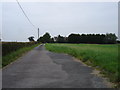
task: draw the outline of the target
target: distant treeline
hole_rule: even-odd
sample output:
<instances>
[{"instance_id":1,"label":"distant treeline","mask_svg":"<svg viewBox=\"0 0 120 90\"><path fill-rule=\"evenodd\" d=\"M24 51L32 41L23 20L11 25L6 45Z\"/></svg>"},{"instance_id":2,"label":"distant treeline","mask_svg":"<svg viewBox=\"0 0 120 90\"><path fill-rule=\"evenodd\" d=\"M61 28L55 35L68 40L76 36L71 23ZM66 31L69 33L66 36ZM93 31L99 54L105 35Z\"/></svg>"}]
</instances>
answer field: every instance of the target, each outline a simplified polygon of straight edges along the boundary
<instances>
[{"instance_id":1,"label":"distant treeline","mask_svg":"<svg viewBox=\"0 0 120 90\"><path fill-rule=\"evenodd\" d=\"M56 37L51 38L50 34L49 33L45 33L44 35L37 40L38 42L47 43L83 43L98 44L114 44L120 41L117 41L117 36L116 35L112 33L102 34L71 34L67 37L62 37L64 36L59 35Z\"/></svg>"}]
</instances>

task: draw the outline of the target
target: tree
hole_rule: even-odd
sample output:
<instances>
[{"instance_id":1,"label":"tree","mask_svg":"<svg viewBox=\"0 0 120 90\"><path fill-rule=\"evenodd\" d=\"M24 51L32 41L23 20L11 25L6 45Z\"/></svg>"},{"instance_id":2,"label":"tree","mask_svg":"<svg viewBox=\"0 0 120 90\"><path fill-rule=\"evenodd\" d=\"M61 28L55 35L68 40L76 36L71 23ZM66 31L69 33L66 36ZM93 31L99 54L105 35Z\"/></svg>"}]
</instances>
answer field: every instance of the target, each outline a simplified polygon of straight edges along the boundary
<instances>
[{"instance_id":1,"label":"tree","mask_svg":"<svg viewBox=\"0 0 120 90\"><path fill-rule=\"evenodd\" d=\"M50 43L51 41L51 37L49 33L46 33L36 41L44 43Z\"/></svg>"},{"instance_id":2,"label":"tree","mask_svg":"<svg viewBox=\"0 0 120 90\"><path fill-rule=\"evenodd\" d=\"M120 43L119 39L118 41L117 39L117 43Z\"/></svg>"},{"instance_id":3,"label":"tree","mask_svg":"<svg viewBox=\"0 0 120 90\"><path fill-rule=\"evenodd\" d=\"M50 41L50 43L54 43L54 38L51 38Z\"/></svg>"},{"instance_id":4,"label":"tree","mask_svg":"<svg viewBox=\"0 0 120 90\"><path fill-rule=\"evenodd\" d=\"M65 38L62 36L58 35L57 39L57 43L64 43L65 42Z\"/></svg>"},{"instance_id":5,"label":"tree","mask_svg":"<svg viewBox=\"0 0 120 90\"><path fill-rule=\"evenodd\" d=\"M116 35L111 33L107 33L105 37L104 42L108 44L115 44L117 39L117 36Z\"/></svg>"},{"instance_id":6,"label":"tree","mask_svg":"<svg viewBox=\"0 0 120 90\"><path fill-rule=\"evenodd\" d=\"M28 38L30 42L35 41L33 38L35 37L32 36Z\"/></svg>"},{"instance_id":7,"label":"tree","mask_svg":"<svg viewBox=\"0 0 120 90\"><path fill-rule=\"evenodd\" d=\"M51 38L50 34L49 33L45 33L42 37L40 37L37 41L45 43L56 43L54 42L61 43L84 43L99 44L104 44L104 43L108 44L106 43L111 44L117 43L117 39L116 35L111 33L103 34L80 34L82 35L78 34L71 34L67 37L64 37L60 35L56 36L58 37Z\"/></svg>"},{"instance_id":8,"label":"tree","mask_svg":"<svg viewBox=\"0 0 120 90\"><path fill-rule=\"evenodd\" d=\"M43 37L41 37L36 41L41 42L43 42L43 40L44 42Z\"/></svg>"},{"instance_id":9,"label":"tree","mask_svg":"<svg viewBox=\"0 0 120 90\"><path fill-rule=\"evenodd\" d=\"M43 36L43 40L45 43L49 43L51 39L51 37L49 33L45 33Z\"/></svg>"},{"instance_id":10,"label":"tree","mask_svg":"<svg viewBox=\"0 0 120 90\"><path fill-rule=\"evenodd\" d=\"M70 34L68 37L68 42L71 43L80 43L80 34Z\"/></svg>"}]
</instances>

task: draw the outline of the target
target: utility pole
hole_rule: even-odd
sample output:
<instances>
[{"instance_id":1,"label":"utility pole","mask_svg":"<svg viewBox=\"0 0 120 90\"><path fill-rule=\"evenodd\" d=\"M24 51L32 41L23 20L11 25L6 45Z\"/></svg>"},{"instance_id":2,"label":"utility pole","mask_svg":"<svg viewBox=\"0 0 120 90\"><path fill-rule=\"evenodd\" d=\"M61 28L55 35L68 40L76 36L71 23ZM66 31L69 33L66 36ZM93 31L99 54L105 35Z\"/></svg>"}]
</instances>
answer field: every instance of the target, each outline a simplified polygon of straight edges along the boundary
<instances>
[{"instance_id":1,"label":"utility pole","mask_svg":"<svg viewBox=\"0 0 120 90\"><path fill-rule=\"evenodd\" d=\"M38 29L38 40L39 38L39 27Z\"/></svg>"}]
</instances>

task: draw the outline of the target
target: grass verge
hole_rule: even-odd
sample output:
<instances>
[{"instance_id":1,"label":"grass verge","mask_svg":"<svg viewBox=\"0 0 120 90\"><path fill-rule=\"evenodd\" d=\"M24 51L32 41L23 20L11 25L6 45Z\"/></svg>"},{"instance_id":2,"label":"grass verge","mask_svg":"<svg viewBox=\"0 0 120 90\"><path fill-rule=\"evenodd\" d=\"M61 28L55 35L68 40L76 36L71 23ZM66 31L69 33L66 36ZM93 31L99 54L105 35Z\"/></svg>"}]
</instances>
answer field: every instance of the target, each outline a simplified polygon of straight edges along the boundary
<instances>
[{"instance_id":1,"label":"grass verge","mask_svg":"<svg viewBox=\"0 0 120 90\"><path fill-rule=\"evenodd\" d=\"M7 55L2 57L2 67L4 67L14 61L25 53L31 50L35 47L39 45L40 44L36 44L28 47L24 47L19 49L15 51L10 53L10 54Z\"/></svg>"},{"instance_id":2,"label":"grass verge","mask_svg":"<svg viewBox=\"0 0 120 90\"><path fill-rule=\"evenodd\" d=\"M118 84L120 81L120 72L118 70L118 46L120 46L120 45L106 45L90 44L46 44L46 49L50 51L62 53L66 53L71 55L81 60L87 64L92 66L100 70L102 70L100 71L106 75L104 76L107 76L110 80L110 81Z\"/></svg>"}]
</instances>

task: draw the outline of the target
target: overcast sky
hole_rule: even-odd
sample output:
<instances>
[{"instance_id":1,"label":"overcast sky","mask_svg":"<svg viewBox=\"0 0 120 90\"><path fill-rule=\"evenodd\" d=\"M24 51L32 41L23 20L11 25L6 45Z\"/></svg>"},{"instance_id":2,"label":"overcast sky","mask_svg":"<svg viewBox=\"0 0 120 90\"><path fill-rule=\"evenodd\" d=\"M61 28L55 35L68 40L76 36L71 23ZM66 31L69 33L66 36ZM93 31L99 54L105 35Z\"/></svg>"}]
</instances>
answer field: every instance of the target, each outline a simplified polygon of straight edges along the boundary
<instances>
[{"instance_id":1,"label":"overcast sky","mask_svg":"<svg viewBox=\"0 0 120 90\"><path fill-rule=\"evenodd\" d=\"M116 2L42 2L20 2L21 5L25 11L27 15L35 26L40 28L40 35L42 35L46 32L48 32L52 35L50 36L56 36L60 34L60 35L67 36L71 33L89 33L98 33L102 34L109 33L116 33L114 34L118 35L118 3ZM29 41L26 39L30 36L34 36L36 41L37 37L37 29L34 28L28 21L24 15L16 2L5 2L7 3L3 3L2 8L3 12L2 13L2 29L3 27L2 34L2 39L6 41Z\"/></svg>"}]
</instances>

